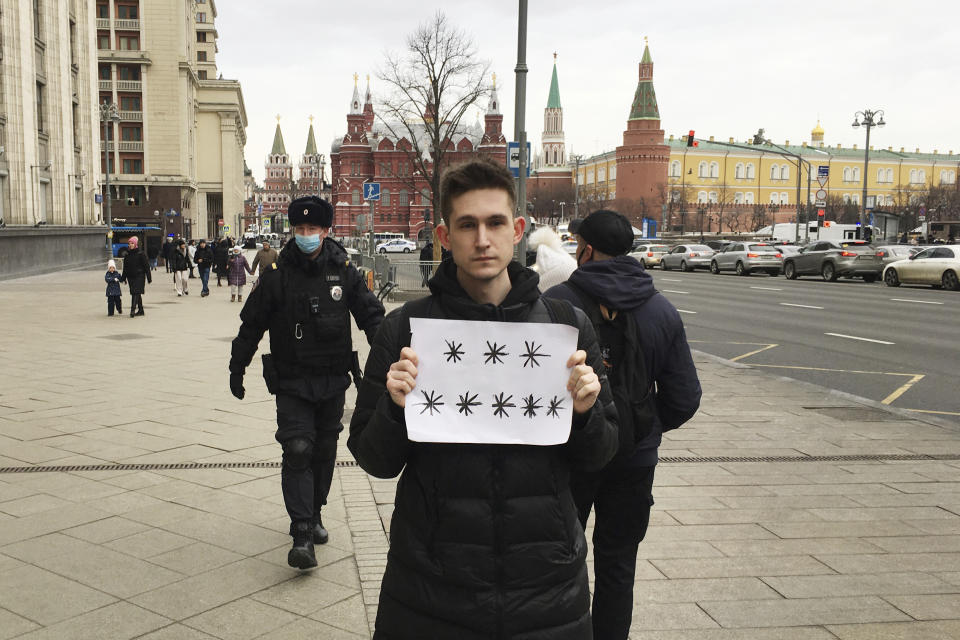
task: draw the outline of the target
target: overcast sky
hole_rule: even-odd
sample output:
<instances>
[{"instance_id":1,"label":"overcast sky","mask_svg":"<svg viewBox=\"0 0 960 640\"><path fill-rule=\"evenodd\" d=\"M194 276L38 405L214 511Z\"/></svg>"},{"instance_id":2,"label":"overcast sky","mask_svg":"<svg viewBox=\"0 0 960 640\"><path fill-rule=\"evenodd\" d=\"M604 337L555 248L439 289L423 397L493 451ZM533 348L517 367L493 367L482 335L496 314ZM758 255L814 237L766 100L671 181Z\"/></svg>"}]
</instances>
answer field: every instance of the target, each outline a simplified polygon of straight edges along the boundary
<instances>
[{"instance_id":1,"label":"overcast sky","mask_svg":"<svg viewBox=\"0 0 960 640\"><path fill-rule=\"evenodd\" d=\"M697 137L745 140L761 126L775 143L808 141L818 117L826 132L825 143L863 146L865 131L850 127L856 110L884 109L887 126L870 134L875 147L960 153L960 75L957 71L958 48L951 32L960 17L960 4L953 0L874 1L842 0L796 2L689 0L682 2L531 0L529 4L527 57L528 73L526 118L528 138L539 144L553 60L556 51L567 151L591 155L619 146L637 83L644 36L648 37L654 64L654 83L665 134L679 136L694 128ZM472 34L480 54L496 73L507 139L513 139L518 3L505 0L425 2L373 0L363 3L291 0L222 0L218 1L219 67L224 77L241 81L248 118L246 161L260 183L279 113L286 147L297 163L305 147L309 115L313 115L319 150L328 156L332 139L344 133L355 71L360 75L361 96L369 73L376 102L376 73L387 51L403 51L406 35L441 8L453 24Z\"/></svg>"}]
</instances>

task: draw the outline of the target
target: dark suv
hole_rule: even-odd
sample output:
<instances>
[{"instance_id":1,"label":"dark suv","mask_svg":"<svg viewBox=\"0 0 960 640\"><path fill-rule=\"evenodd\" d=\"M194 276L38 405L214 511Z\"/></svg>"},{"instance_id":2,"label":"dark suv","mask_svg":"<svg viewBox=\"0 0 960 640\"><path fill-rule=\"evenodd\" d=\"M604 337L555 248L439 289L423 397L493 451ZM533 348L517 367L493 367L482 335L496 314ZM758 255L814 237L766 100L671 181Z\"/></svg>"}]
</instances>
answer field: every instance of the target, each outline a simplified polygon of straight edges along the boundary
<instances>
[{"instance_id":1,"label":"dark suv","mask_svg":"<svg viewBox=\"0 0 960 640\"><path fill-rule=\"evenodd\" d=\"M883 269L883 261L876 255L876 251L868 242L860 240L828 241L824 240L814 242L802 248L798 254L784 258L783 272L786 278L793 279L803 275L819 275L826 281L834 282L839 277L849 278L860 277L866 282L873 282L878 279Z\"/></svg>"}]
</instances>

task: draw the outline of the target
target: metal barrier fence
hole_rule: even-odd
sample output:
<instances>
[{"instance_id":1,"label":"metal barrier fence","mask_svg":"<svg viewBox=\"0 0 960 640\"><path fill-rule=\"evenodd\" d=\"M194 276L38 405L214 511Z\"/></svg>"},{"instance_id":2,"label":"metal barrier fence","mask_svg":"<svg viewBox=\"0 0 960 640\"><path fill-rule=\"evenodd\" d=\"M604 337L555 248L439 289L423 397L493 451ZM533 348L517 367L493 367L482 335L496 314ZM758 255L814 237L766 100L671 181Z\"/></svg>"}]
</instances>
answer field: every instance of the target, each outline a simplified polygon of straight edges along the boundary
<instances>
[{"instance_id":1,"label":"metal barrier fence","mask_svg":"<svg viewBox=\"0 0 960 640\"><path fill-rule=\"evenodd\" d=\"M377 265L376 274L380 287L388 283L393 283L395 292L405 292L416 291L425 293L428 289L427 282L433 274L439 262L427 261L391 261L383 257L383 264L382 269L379 259Z\"/></svg>"}]
</instances>

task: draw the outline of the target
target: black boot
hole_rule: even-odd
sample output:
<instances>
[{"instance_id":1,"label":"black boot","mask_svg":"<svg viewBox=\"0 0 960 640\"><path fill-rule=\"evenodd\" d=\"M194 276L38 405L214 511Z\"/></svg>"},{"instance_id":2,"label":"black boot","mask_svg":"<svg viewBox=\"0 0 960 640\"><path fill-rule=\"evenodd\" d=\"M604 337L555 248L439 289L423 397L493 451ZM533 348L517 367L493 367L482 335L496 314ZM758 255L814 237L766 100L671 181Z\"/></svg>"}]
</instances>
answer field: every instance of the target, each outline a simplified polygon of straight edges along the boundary
<instances>
[{"instance_id":1,"label":"black boot","mask_svg":"<svg viewBox=\"0 0 960 640\"><path fill-rule=\"evenodd\" d=\"M291 549L288 553L288 565L302 570L314 568L318 565L314 554L313 537L313 531L310 522L299 522L291 525L291 534L293 538L293 545Z\"/></svg>"},{"instance_id":2,"label":"black boot","mask_svg":"<svg viewBox=\"0 0 960 640\"><path fill-rule=\"evenodd\" d=\"M328 532L324 527L320 516L318 513L316 521L313 525L312 529L313 541L314 544L326 544L330 538Z\"/></svg>"}]
</instances>

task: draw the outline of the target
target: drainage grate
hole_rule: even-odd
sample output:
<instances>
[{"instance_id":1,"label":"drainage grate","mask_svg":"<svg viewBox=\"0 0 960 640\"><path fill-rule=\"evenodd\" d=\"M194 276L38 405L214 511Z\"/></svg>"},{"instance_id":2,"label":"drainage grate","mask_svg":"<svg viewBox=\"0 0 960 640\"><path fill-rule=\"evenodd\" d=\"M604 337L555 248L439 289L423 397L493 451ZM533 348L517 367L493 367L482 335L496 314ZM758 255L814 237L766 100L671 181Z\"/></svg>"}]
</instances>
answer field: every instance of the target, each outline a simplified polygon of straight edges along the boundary
<instances>
[{"instance_id":1,"label":"drainage grate","mask_svg":"<svg viewBox=\"0 0 960 640\"><path fill-rule=\"evenodd\" d=\"M819 462L906 461L960 461L960 454L927 455L923 454L865 454L860 455L808 456L720 456L706 457L676 456L661 456L659 462L666 464L686 464L743 462L764 463ZM233 469L256 468L279 469L282 464L278 461L239 462L200 463L196 462L176 463L80 465L46 466L0 467L0 474L29 473L56 473L114 471L151 471L176 470ZM359 466L355 460L342 460L335 463L337 468L354 468Z\"/></svg>"},{"instance_id":2,"label":"drainage grate","mask_svg":"<svg viewBox=\"0 0 960 640\"><path fill-rule=\"evenodd\" d=\"M127 334L115 334L102 336L100 337L104 339L119 340L125 341L126 340L136 340L149 338L153 337L148 335L142 334L129 333Z\"/></svg>"}]
</instances>

